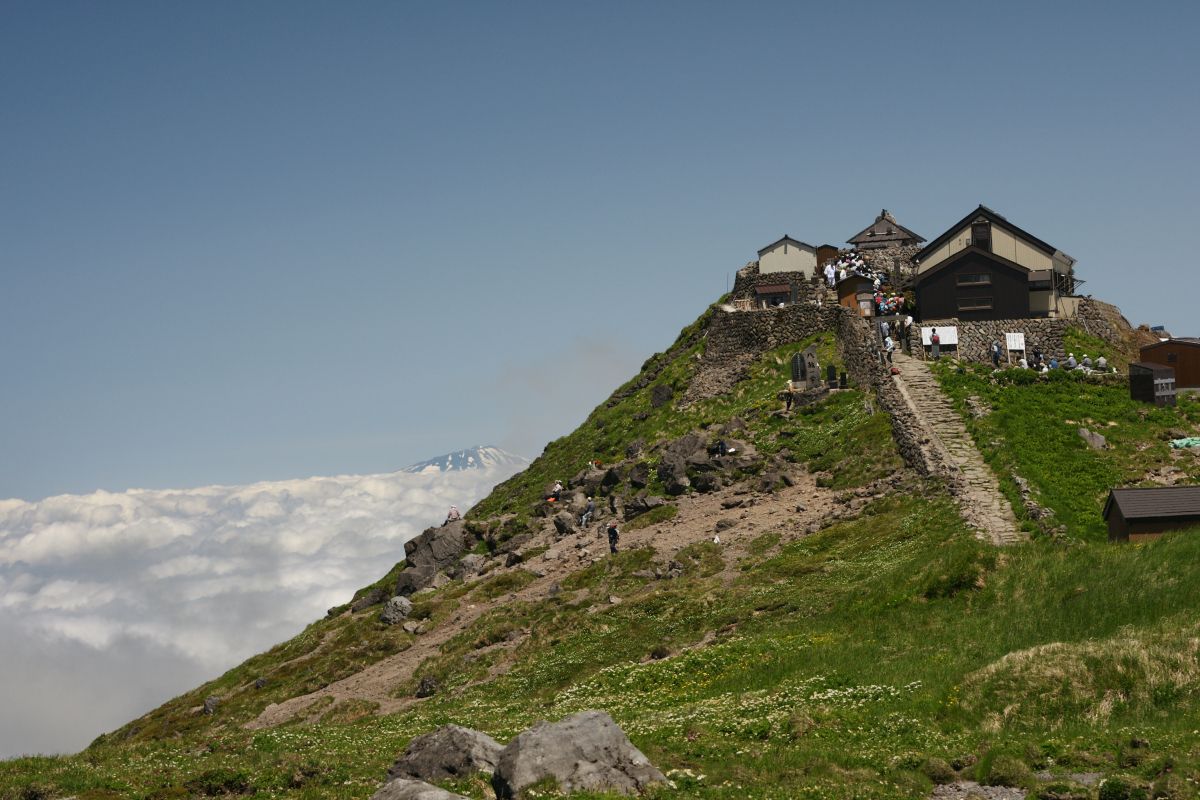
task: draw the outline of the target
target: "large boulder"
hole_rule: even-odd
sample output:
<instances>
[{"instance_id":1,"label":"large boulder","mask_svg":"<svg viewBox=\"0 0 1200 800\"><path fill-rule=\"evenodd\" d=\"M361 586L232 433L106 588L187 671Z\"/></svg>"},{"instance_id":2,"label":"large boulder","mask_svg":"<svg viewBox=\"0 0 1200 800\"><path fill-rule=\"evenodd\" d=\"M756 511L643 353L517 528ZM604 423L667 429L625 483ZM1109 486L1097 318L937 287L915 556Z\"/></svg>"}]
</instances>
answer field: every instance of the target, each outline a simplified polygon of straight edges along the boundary
<instances>
[{"instance_id":1,"label":"large boulder","mask_svg":"<svg viewBox=\"0 0 1200 800\"><path fill-rule=\"evenodd\" d=\"M380 614L380 621L389 625L394 625L403 622L413 610L413 603L407 597L401 596L396 596L389 599Z\"/></svg>"},{"instance_id":2,"label":"large boulder","mask_svg":"<svg viewBox=\"0 0 1200 800\"><path fill-rule=\"evenodd\" d=\"M554 515L552 520L558 536L561 537L569 535L577 531L575 520L572 514L566 511L562 511Z\"/></svg>"},{"instance_id":3,"label":"large boulder","mask_svg":"<svg viewBox=\"0 0 1200 800\"><path fill-rule=\"evenodd\" d=\"M468 776L481 772L490 774L494 772L503 747L491 737L481 732L456 725L449 724L411 740L404 754L393 764L388 773L389 779L400 778L413 778L426 781L437 781Z\"/></svg>"},{"instance_id":4,"label":"large boulder","mask_svg":"<svg viewBox=\"0 0 1200 800\"><path fill-rule=\"evenodd\" d=\"M372 796L371 800L470 800L464 796L450 792L422 781L403 778L398 778L387 783Z\"/></svg>"},{"instance_id":5,"label":"large boulder","mask_svg":"<svg viewBox=\"0 0 1200 800\"><path fill-rule=\"evenodd\" d=\"M440 527L430 528L405 544L407 567L397 579L396 594L408 595L431 584L435 575L440 572L453 570L464 553L474 546L474 536L466 529L464 521L458 520Z\"/></svg>"},{"instance_id":6,"label":"large boulder","mask_svg":"<svg viewBox=\"0 0 1200 800\"><path fill-rule=\"evenodd\" d=\"M684 460L699 452L706 452L707 444L707 437L699 432L693 431L669 443L664 451L667 456L675 456Z\"/></svg>"},{"instance_id":7,"label":"large boulder","mask_svg":"<svg viewBox=\"0 0 1200 800\"><path fill-rule=\"evenodd\" d=\"M585 710L556 723L540 722L516 737L501 751L492 783L499 800L518 798L526 787L551 778L563 792L593 791L597 792L612 791L628 794L640 793L652 784L666 782L665 776L635 747L607 713Z\"/></svg>"},{"instance_id":8,"label":"large boulder","mask_svg":"<svg viewBox=\"0 0 1200 800\"><path fill-rule=\"evenodd\" d=\"M351 612L359 612L375 605L382 603L388 599L390 595L387 589L380 587L375 587L362 594L351 602Z\"/></svg>"}]
</instances>

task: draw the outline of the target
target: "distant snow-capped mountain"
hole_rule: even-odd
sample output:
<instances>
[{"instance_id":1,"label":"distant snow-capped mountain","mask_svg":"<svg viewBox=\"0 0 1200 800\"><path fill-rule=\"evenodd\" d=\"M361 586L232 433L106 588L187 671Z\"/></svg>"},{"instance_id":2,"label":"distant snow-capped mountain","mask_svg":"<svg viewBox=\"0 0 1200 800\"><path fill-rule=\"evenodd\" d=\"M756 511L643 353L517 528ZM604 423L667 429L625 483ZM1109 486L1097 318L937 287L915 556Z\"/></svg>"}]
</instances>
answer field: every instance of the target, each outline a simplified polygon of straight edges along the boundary
<instances>
[{"instance_id":1,"label":"distant snow-capped mountain","mask_svg":"<svg viewBox=\"0 0 1200 800\"><path fill-rule=\"evenodd\" d=\"M402 471L409 473L426 474L452 472L467 470L502 468L509 471L520 471L529 465L529 460L493 446L478 446L443 455L405 467Z\"/></svg>"}]
</instances>

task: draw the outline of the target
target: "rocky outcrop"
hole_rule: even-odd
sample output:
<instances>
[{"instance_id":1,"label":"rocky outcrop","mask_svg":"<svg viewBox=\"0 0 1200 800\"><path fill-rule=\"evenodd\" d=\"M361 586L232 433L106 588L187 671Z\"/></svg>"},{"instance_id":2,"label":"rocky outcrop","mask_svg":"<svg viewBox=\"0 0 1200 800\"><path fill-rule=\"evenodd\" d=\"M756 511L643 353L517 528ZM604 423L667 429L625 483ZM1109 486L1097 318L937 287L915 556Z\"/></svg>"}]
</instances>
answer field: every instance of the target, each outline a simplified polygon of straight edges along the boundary
<instances>
[{"instance_id":1,"label":"rocky outcrop","mask_svg":"<svg viewBox=\"0 0 1200 800\"><path fill-rule=\"evenodd\" d=\"M442 571L452 571L462 555L474 545L475 537L467 531L464 521L455 521L440 527L428 529L405 544L407 567L398 577L395 595L408 595L431 584L435 576Z\"/></svg>"},{"instance_id":2,"label":"rocky outcrop","mask_svg":"<svg viewBox=\"0 0 1200 800\"><path fill-rule=\"evenodd\" d=\"M380 604L387 600L390 595L387 589L380 587L374 587L353 600L350 606L351 612L359 612L372 606Z\"/></svg>"},{"instance_id":3,"label":"rocky outcrop","mask_svg":"<svg viewBox=\"0 0 1200 800\"><path fill-rule=\"evenodd\" d=\"M409 778L427 781L436 781L464 777L482 772L490 774L494 772L503 746L484 733L456 725L449 724L411 740L404 754L393 764L388 773L389 779Z\"/></svg>"},{"instance_id":4,"label":"rocky outcrop","mask_svg":"<svg viewBox=\"0 0 1200 800\"><path fill-rule=\"evenodd\" d=\"M448 791L419 780L400 778L388 782L372 796L371 800L470 800L466 797Z\"/></svg>"},{"instance_id":5,"label":"rocky outcrop","mask_svg":"<svg viewBox=\"0 0 1200 800\"><path fill-rule=\"evenodd\" d=\"M612 791L628 794L640 793L653 784L666 782L666 778L629 740L608 714L597 711L584 711L556 723L541 722L517 736L500 754L493 779L493 786L499 800L518 798L526 787L548 779L553 780L561 791L568 793L580 791Z\"/></svg>"}]
</instances>

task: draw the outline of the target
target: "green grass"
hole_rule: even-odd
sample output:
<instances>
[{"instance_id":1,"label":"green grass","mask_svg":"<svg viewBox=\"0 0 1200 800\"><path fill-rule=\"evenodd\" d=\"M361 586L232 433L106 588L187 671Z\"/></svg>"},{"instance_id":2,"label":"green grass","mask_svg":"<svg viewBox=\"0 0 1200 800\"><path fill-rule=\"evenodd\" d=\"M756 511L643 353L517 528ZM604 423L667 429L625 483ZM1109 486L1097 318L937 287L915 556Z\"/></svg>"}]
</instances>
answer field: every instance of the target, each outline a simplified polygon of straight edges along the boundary
<instances>
[{"instance_id":1,"label":"green grass","mask_svg":"<svg viewBox=\"0 0 1200 800\"><path fill-rule=\"evenodd\" d=\"M1180 395L1180 406L1162 409L1130 399L1126 384L1094 383L1075 373L1057 372L1052 379L1033 379L1031 383L1011 384L996 380L989 370L974 364L961 373L949 362L934 368L942 386L959 409L984 457L1001 478L1001 484L1017 509L1022 509L1019 493L1011 477L1014 472L1031 483L1039 503L1055 511L1051 526L1063 526L1070 537L1099 541L1108 537L1101 513L1110 487L1143 483L1150 472L1172 465L1179 469L1178 482L1200 481L1200 460L1193 451L1171 451L1168 442L1172 432L1194 433L1200 425L1200 404L1190 395ZM1089 448L1077 432L1082 426L1104 435L1110 447L1100 451ZM982 399L992 411L978 420L969 413L966 400L970 395ZM1008 370L999 377L1030 381L1033 375L1028 371Z\"/></svg>"},{"instance_id":2,"label":"green grass","mask_svg":"<svg viewBox=\"0 0 1200 800\"><path fill-rule=\"evenodd\" d=\"M318 722L253 732L241 727L267 704L313 690L407 646L413 637L376 622L378 609L318 621L301 634L100 740L80 755L0 762L0 799L74 796L82 800L216 796L366 799L411 737L448 722L477 727L504 741L532 723L589 708L606 709L677 786L651 792L651 798L923 798L950 765L977 780L1028 783L1033 770L1099 771L1170 797L1195 797L1200 765L1200 532L1185 532L1137 546L1108 546L1098 517L1105 490L1173 462L1191 479L1200 477L1191 453L1170 454L1165 436L1200 424L1200 403L1159 410L1130 402L1123 388L1062 377L1029 385L994 380L988 371L941 366L937 373L1010 495L1012 469L1026 478L1069 535L997 551L972 538L944 490L934 484L874 501L859 516L798 539L772 529L758 535L732 571L726 546L700 540L672 555L685 568L680 578L655 580L655 552L645 547L603 557L568 576L556 596L505 599L534 578L523 569L450 584L416 598L413 614L432 630L471 605L494 602L390 692L409 699L424 676L438 680L438 693L397 713L380 717L362 700L312 707ZM780 454L823 474L826 485L850 488L890 474L899 466L887 419L853 389L786 417L774 415L789 356L813 342L836 363L831 333L766 352L735 391L684 410L648 407L650 387L665 380L682 392L701 348L702 319L666 354L647 362L652 381L631 381L576 432L551 444L527 475L507 482L472 512L473 522L512 512L497 538L523 531L546 478L568 477L590 458L617 461L630 438L660 441L738 416L760 453ZM1113 447L1089 451L1075 431L1081 425L1103 432ZM211 693L225 698L212 718L192 712ZM483 798L485 783L470 777L450 786ZM966 413L970 395L993 409L979 420ZM1130 748L1131 739L1149 740L1150 748Z\"/></svg>"},{"instance_id":3,"label":"green grass","mask_svg":"<svg viewBox=\"0 0 1200 800\"><path fill-rule=\"evenodd\" d=\"M654 762L683 776L673 797L923 797L930 786L920 767L928 759L979 759L967 776L1026 767L1120 772L1148 784L1170 758L1175 775L1200 777L1200 714L1196 619L1200 617L1200 535L1181 534L1135 548L1082 543L1068 548L1036 543L996 552L966 533L951 502L935 492L928 497L894 496L876 502L860 519L839 523L813 536L759 548L773 552L721 584L722 548L704 541L678 555L688 571L673 582L634 577L651 563L648 549L625 552L582 570L569 582L572 595L501 605L453 640L413 678L433 674L447 689L408 711L387 717L359 716L363 707L331 708L317 725L250 732L233 726L208 729L202 737L99 744L80 756L0 763L0 798L26 780L72 793L114 791L113 797L161 797L228 773L241 777L248 796L364 798L409 737L448 721L471 725L505 740L534 721L593 707L608 710ZM1146 761L1130 766L1122 744L1135 736L1153 743Z\"/></svg>"}]
</instances>

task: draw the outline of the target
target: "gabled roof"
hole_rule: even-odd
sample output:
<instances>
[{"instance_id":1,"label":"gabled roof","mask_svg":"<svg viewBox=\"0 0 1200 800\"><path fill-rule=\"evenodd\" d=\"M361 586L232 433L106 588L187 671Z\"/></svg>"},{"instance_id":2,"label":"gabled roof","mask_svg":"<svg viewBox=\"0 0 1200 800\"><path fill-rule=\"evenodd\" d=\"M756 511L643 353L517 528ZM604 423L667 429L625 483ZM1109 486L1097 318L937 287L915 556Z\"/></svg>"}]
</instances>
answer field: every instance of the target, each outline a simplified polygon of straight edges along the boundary
<instances>
[{"instance_id":1,"label":"gabled roof","mask_svg":"<svg viewBox=\"0 0 1200 800\"><path fill-rule=\"evenodd\" d=\"M1003 267L1019 271L1029 276L1033 276L1033 271L1029 268L998 255L990 251L974 246L969 246L959 251L937 263L931 268L922 272L918 271L913 280L913 286L919 285L924 282L931 276L953 265L968 255L976 254L981 255Z\"/></svg>"},{"instance_id":2,"label":"gabled roof","mask_svg":"<svg viewBox=\"0 0 1200 800\"><path fill-rule=\"evenodd\" d=\"M876 244L890 242L908 242L919 243L925 241L923 237L899 224L891 214L886 209L882 209L880 214L871 225L845 241L851 244Z\"/></svg>"},{"instance_id":3,"label":"gabled roof","mask_svg":"<svg viewBox=\"0 0 1200 800\"><path fill-rule=\"evenodd\" d=\"M758 251L758 255L761 256L781 244L787 242L807 248L815 250L813 246L795 239L785 234L782 238L766 246Z\"/></svg>"},{"instance_id":4,"label":"gabled roof","mask_svg":"<svg viewBox=\"0 0 1200 800\"><path fill-rule=\"evenodd\" d=\"M1178 338L1173 338L1141 346L1141 350L1146 350L1159 347L1171 345L1183 345L1200 346L1200 338L1192 337L1180 337Z\"/></svg>"},{"instance_id":5,"label":"gabled roof","mask_svg":"<svg viewBox=\"0 0 1200 800\"><path fill-rule=\"evenodd\" d=\"M1200 516L1200 486L1172 486L1170 487L1128 488L1112 489L1103 509L1103 517L1107 520L1114 504L1119 507L1122 515L1126 520L1137 519Z\"/></svg>"},{"instance_id":6,"label":"gabled roof","mask_svg":"<svg viewBox=\"0 0 1200 800\"><path fill-rule=\"evenodd\" d=\"M966 226L977 219L983 217L993 224L1019 237L1028 243L1052 257L1061 251L1010 222L1005 218L989 208L981 204L977 208L969 213L934 240L914 256L915 260L919 261L935 251ZM1065 257L1073 262L1070 256L1060 253Z\"/></svg>"}]
</instances>

